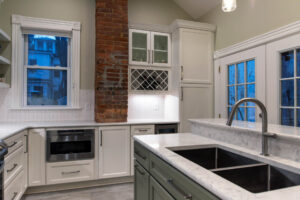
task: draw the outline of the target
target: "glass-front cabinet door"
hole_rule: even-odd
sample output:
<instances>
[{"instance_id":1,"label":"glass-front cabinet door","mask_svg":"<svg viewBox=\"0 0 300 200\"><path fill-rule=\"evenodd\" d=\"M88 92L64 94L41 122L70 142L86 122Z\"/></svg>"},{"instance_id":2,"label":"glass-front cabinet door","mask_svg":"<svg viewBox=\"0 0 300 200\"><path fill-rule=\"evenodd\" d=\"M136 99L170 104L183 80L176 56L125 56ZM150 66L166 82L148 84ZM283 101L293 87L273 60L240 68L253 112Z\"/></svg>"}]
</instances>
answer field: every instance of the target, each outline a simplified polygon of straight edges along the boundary
<instances>
[{"instance_id":1,"label":"glass-front cabinet door","mask_svg":"<svg viewBox=\"0 0 300 200\"><path fill-rule=\"evenodd\" d=\"M130 29L129 55L130 63L132 65L160 66L161 67L170 66L170 46L171 48L170 34L146 31L133 29Z\"/></svg>"},{"instance_id":2,"label":"glass-front cabinet door","mask_svg":"<svg viewBox=\"0 0 300 200\"><path fill-rule=\"evenodd\" d=\"M170 35L168 34L153 32L151 34L151 39L152 45L151 43L152 49L152 56L151 54L152 59L152 63L153 65L162 66L169 66L170 64Z\"/></svg>"},{"instance_id":3,"label":"glass-front cabinet door","mask_svg":"<svg viewBox=\"0 0 300 200\"><path fill-rule=\"evenodd\" d=\"M130 44L129 48L130 54L129 52L130 60L130 64L148 65L150 62L150 32L146 31L136 30L130 30Z\"/></svg>"}]
</instances>

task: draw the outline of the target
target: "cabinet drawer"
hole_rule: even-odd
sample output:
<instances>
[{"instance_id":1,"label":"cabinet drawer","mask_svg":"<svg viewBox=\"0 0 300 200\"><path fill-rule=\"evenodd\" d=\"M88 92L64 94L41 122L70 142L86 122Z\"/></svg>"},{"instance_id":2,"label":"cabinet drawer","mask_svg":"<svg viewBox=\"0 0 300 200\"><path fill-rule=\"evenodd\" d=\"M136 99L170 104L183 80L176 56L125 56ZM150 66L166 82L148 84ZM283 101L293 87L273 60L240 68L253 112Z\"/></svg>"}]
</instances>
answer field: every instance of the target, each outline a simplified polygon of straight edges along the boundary
<instances>
[{"instance_id":1,"label":"cabinet drawer","mask_svg":"<svg viewBox=\"0 0 300 200\"><path fill-rule=\"evenodd\" d=\"M131 133L132 137L134 135L141 135L154 134L154 125L133 125L135 126L131 126Z\"/></svg>"},{"instance_id":2,"label":"cabinet drawer","mask_svg":"<svg viewBox=\"0 0 300 200\"><path fill-rule=\"evenodd\" d=\"M23 185L25 184L25 172L22 170L16 177L8 186L4 191L4 200L20 200L24 192L25 192L24 189Z\"/></svg>"},{"instance_id":3,"label":"cabinet drawer","mask_svg":"<svg viewBox=\"0 0 300 200\"><path fill-rule=\"evenodd\" d=\"M84 161L60 162L61 163L47 163L47 184L55 184L62 183L75 182L88 180L92 180L94 177L94 161L92 160L86 160Z\"/></svg>"},{"instance_id":4,"label":"cabinet drawer","mask_svg":"<svg viewBox=\"0 0 300 200\"><path fill-rule=\"evenodd\" d=\"M24 167L24 153L23 146L22 146L5 158L5 163L4 170L3 175L4 173L4 187L6 187L16 176Z\"/></svg>"},{"instance_id":5,"label":"cabinet drawer","mask_svg":"<svg viewBox=\"0 0 300 200\"><path fill-rule=\"evenodd\" d=\"M149 151L137 142L134 142L134 156L137 161L146 169L149 170Z\"/></svg>"},{"instance_id":6,"label":"cabinet drawer","mask_svg":"<svg viewBox=\"0 0 300 200\"><path fill-rule=\"evenodd\" d=\"M209 200L217 200L218 198L213 195L198 184L193 181L171 166L156 156L150 153L150 174L176 199L183 199L204 200L202 199Z\"/></svg>"},{"instance_id":7,"label":"cabinet drawer","mask_svg":"<svg viewBox=\"0 0 300 200\"><path fill-rule=\"evenodd\" d=\"M7 143L8 149L8 155L7 153L6 157L8 156L17 149L21 146L23 145L23 140L24 134L27 132L25 131L22 132L11 137L5 140L6 145Z\"/></svg>"}]
</instances>

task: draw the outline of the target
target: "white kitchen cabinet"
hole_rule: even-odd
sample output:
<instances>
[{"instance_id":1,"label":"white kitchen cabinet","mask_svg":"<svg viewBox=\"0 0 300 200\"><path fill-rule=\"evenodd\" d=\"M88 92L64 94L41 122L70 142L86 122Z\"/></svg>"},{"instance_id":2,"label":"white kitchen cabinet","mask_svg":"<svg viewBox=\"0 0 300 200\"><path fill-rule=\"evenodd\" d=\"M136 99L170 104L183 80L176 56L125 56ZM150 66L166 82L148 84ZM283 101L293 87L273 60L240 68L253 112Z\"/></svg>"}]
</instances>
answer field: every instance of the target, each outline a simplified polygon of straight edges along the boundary
<instances>
[{"instance_id":1,"label":"white kitchen cabinet","mask_svg":"<svg viewBox=\"0 0 300 200\"><path fill-rule=\"evenodd\" d=\"M208 118L213 116L213 71L214 30L217 28L213 25L183 20L176 20L171 24L170 28L172 32L172 64L174 67L172 74L172 83L171 87L178 96L180 100L180 116L181 123L180 128L180 132L190 132L188 119L195 118Z\"/></svg>"},{"instance_id":2,"label":"white kitchen cabinet","mask_svg":"<svg viewBox=\"0 0 300 200\"><path fill-rule=\"evenodd\" d=\"M212 118L213 116L213 108L214 104L213 97L213 90L212 86L208 85L192 84L188 85L185 85L181 87L181 92L180 115L180 122L181 120L180 128L180 132L190 132L190 124L188 120L188 119L203 118Z\"/></svg>"},{"instance_id":3,"label":"white kitchen cabinet","mask_svg":"<svg viewBox=\"0 0 300 200\"><path fill-rule=\"evenodd\" d=\"M53 163L47 163L47 184L53 184L66 183L73 182L86 181L94 179L94 160L80 160L78 161L57 162Z\"/></svg>"},{"instance_id":4,"label":"white kitchen cabinet","mask_svg":"<svg viewBox=\"0 0 300 200\"><path fill-rule=\"evenodd\" d=\"M130 176L130 126L110 126L108 127L100 127L99 130L99 178L110 178L117 177Z\"/></svg>"},{"instance_id":5,"label":"white kitchen cabinet","mask_svg":"<svg viewBox=\"0 0 300 200\"><path fill-rule=\"evenodd\" d=\"M129 34L130 32L129 41L129 61L131 65L137 65L156 66L163 67L167 66L167 67L171 66L171 41L170 34L166 33L153 32L149 31L130 29Z\"/></svg>"},{"instance_id":6,"label":"white kitchen cabinet","mask_svg":"<svg viewBox=\"0 0 300 200\"><path fill-rule=\"evenodd\" d=\"M45 167L46 161L45 157L46 141L46 133L45 129L31 129L30 131L29 129L28 148L28 180L29 186L36 186L45 185L46 181L45 177L46 175L46 165Z\"/></svg>"},{"instance_id":7,"label":"white kitchen cabinet","mask_svg":"<svg viewBox=\"0 0 300 200\"><path fill-rule=\"evenodd\" d=\"M131 145L131 154L130 152L131 160L131 174L133 177L134 173L134 141L133 137L136 135L151 135L155 134L155 125L132 125L131 128L130 133L131 131Z\"/></svg>"}]
</instances>

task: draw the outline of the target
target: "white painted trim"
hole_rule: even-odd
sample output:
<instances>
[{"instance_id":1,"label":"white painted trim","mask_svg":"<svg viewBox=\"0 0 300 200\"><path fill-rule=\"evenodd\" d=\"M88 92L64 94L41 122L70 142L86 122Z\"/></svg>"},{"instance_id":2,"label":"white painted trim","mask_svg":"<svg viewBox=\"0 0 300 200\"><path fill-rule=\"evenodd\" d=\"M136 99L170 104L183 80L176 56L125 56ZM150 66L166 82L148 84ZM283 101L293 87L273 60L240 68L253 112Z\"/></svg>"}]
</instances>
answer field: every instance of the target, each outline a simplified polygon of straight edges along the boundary
<instances>
[{"instance_id":1,"label":"white painted trim","mask_svg":"<svg viewBox=\"0 0 300 200\"><path fill-rule=\"evenodd\" d=\"M182 28L192 29L206 31L215 32L216 30L216 26L211 24L197 22L193 21L189 21L180 19L176 19L170 26L170 30L172 33L176 31L177 29Z\"/></svg>"},{"instance_id":2,"label":"white painted trim","mask_svg":"<svg viewBox=\"0 0 300 200\"><path fill-rule=\"evenodd\" d=\"M131 29L134 29L148 31L152 31L164 33L170 33L170 29L168 25L151 24L132 23L130 21L128 26L130 30Z\"/></svg>"},{"instance_id":3,"label":"white painted trim","mask_svg":"<svg viewBox=\"0 0 300 200\"><path fill-rule=\"evenodd\" d=\"M215 50L214 57L216 59L221 58L238 52L252 48L278 40L300 32L300 21L296 21L296 22L289 24L269 32L260 35L244 41L233 45L223 49L216 51Z\"/></svg>"},{"instance_id":4,"label":"white painted trim","mask_svg":"<svg viewBox=\"0 0 300 200\"><path fill-rule=\"evenodd\" d=\"M38 18L28 17L17 15L12 15L12 82L12 94L13 92L12 108L24 108L23 97L23 91L24 83L23 85L24 77L23 71L24 65L24 41L23 30L35 30L46 32L70 33L72 37L70 38L71 52L70 64L71 68L71 82L70 80L71 87L71 91L67 94L71 97L68 109L74 108L75 109L79 109L80 72L80 32L81 26L80 22L64 21ZM45 109L45 107L40 107L40 109ZM38 109L36 106L32 109Z\"/></svg>"}]
</instances>

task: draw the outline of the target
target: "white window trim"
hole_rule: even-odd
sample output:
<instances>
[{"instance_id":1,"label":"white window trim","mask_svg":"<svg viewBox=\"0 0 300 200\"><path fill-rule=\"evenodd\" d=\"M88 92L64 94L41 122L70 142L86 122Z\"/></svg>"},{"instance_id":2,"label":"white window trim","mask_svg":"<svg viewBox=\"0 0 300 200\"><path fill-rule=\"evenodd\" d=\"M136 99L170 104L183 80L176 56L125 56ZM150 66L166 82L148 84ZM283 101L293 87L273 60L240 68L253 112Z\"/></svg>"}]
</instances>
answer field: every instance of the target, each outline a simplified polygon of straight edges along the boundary
<instances>
[{"instance_id":1,"label":"white window trim","mask_svg":"<svg viewBox=\"0 0 300 200\"><path fill-rule=\"evenodd\" d=\"M265 79L266 75L265 70L265 45L234 54L217 60L215 60L215 76L214 74L215 80L215 117L227 118L227 113L228 93L227 89L228 81L228 68L227 70L228 65L235 63L243 62L247 60L255 59L255 94L256 98L260 100L264 103L266 102L265 97ZM258 119L258 113L259 115L258 109L256 109L256 122ZM220 66L220 72L218 71Z\"/></svg>"},{"instance_id":2,"label":"white window trim","mask_svg":"<svg viewBox=\"0 0 300 200\"><path fill-rule=\"evenodd\" d=\"M69 94L70 102L67 106L42 106L40 107L34 106L33 109L59 109L64 108L73 109L71 108L78 109L79 107L79 101L80 79L80 34L81 26L80 22L64 21L48 19L36 18L17 15L12 15L12 82L12 109L31 109L31 107L24 105L23 98L24 76L24 39L23 34L25 30L41 31L51 33L59 32L63 34L71 35L71 55L70 59L71 73L71 85Z\"/></svg>"}]
</instances>

